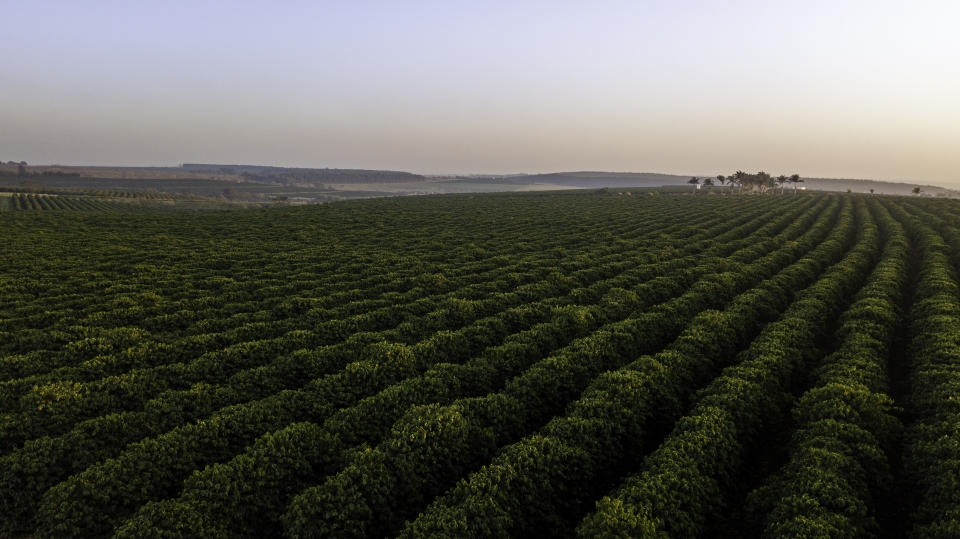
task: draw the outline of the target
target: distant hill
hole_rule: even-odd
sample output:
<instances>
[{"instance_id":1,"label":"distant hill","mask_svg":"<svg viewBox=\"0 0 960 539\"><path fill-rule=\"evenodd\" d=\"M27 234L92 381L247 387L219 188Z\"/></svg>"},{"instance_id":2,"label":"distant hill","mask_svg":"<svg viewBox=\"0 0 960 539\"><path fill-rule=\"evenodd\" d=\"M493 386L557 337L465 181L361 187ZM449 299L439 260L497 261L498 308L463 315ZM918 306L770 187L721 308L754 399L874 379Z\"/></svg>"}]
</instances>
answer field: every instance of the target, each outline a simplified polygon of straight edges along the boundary
<instances>
[{"instance_id":1,"label":"distant hill","mask_svg":"<svg viewBox=\"0 0 960 539\"><path fill-rule=\"evenodd\" d=\"M638 187L653 187L685 185L693 175L683 175L652 173L578 171L538 174L532 174L491 177L476 176L464 181L497 185L553 185L577 188L589 188L610 187L615 188ZM846 191L866 193L872 189L878 194L910 195L914 187L921 187L921 192L929 196L960 196L960 192L946 188L928 185L899 182L890 182L875 180L816 178L803 178L804 182L800 185L806 189L832 191Z\"/></svg>"},{"instance_id":2,"label":"distant hill","mask_svg":"<svg viewBox=\"0 0 960 539\"><path fill-rule=\"evenodd\" d=\"M312 168L295 168L246 165L197 164L183 164L181 168L190 172L235 175L244 180L261 183L272 183L284 185L314 186L318 187L331 184L355 184L417 182L427 180L424 176L408 172L383 170Z\"/></svg>"},{"instance_id":3,"label":"distant hill","mask_svg":"<svg viewBox=\"0 0 960 539\"><path fill-rule=\"evenodd\" d=\"M684 176L654 173L638 173L579 171L538 174L530 174L500 177L477 177L469 181L495 184L526 185L546 184L551 185L588 188L595 187L657 187L665 185L678 185L685 184L691 176Z\"/></svg>"},{"instance_id":4,"label":"distant hill","mask_svg":"<svg viewBox=\"0 0 960 539\"><path fill-rule=\"evenodd\" d=\"M96 189L152 189L168 192L230 198L225 191L262 198L285 197L317 201L359 197L443 193L544 190L610 187L615 189L634 188L688 187L691 175L633 172L578 171L531 174L428 176L402 171L358 169L305 168L231 164L190 163L179 166L157 167L28 165L22 170L17 162L0 163L0 185L15 186L26 181L48 187ZM960 197L960 191L931 185L863 179L805 178L801 188L816 190L867 193L872 189L878 194L910 195L915 187L921 188L921 196ZM723 189L716 185L714 192Z\"/></svg>"},{"instance_id":5,"label":"distant hill","mask_svg":"<svg viewBox=\"0 0 960 539\"><path fill-rule=\"evenodd\" d=\"M879 194L910 195L915 187L920 187L922 194L937 196L960 196L958 191L942 187L920 184L859 179L804 178L804 185L810 189L832 191L848 191L862 193L868 192L872 189Z\"/></svg>"}]
</instances>

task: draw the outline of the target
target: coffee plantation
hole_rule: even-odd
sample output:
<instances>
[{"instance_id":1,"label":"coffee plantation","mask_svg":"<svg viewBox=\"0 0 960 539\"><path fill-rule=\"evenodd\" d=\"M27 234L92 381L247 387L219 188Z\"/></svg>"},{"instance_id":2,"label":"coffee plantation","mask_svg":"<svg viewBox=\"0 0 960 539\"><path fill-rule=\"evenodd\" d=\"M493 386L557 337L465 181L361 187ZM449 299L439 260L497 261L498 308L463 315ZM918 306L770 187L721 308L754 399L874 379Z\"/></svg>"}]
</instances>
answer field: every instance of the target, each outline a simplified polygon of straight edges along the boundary
<instances>
[{"instance_id":1,"label":"coffee plantation","mask_svg":"<svg viewBox=\"0 0 960 539\"><path fill-rule=\"evenodd\" d=\"M784 195L565 191L384 198L306 206L174 211L156 203L112 202L73 193L11 193L0 205L5 245L0 258L0 536L24 537L960 537L960 202L944 199L805 193Z\"/></svg>"}]
</instances>

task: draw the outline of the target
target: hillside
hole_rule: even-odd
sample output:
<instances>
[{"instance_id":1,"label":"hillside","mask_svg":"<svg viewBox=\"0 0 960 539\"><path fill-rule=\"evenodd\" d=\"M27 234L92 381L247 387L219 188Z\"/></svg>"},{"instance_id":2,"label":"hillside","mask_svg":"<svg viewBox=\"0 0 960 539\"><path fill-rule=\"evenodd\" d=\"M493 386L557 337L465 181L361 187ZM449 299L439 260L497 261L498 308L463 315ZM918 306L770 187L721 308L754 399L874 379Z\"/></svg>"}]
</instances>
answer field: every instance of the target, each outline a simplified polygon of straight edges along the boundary
<instances>
[{"instance_id":1,"label":"hillside","mask_svg":"<svg viewBox=\"0 0 960 539\"><path fill-rule=\"evenodd\" d=\"M960 190L916 183L882 181L878 180L858 179L805 178L803 185L811 189L842 192L849 191L859 193L868 193L872 188L875 193L897 195L911 195L914 188L919 187L923 196L948 196L955 197L960 196Z\"/></svg>"},{"instance_id":2,"label":"hillside","mask_svg":"<svg viewBox=\"0 0 960 539\"><path fill-rule=\"evenodd\" d=\"M498 185L552 185L579 188L592 188L609 187L613 188L673 186L686 185L692 176L650 173L601 172L582 171L490 177L476 177L468 181ZM844 192L848 191L866 193L873 189L876 194L910 195L914 187L920 187L923 193L933 196L959 196L960 192L942 187L921 184L901 182L888 182L875 180L816 178L802 177L804 181L801 185L807 189Z\"/></svg>"},{"instance_id":3,"label":"hillside","mask_svg":"<svg viewBox=\"0 0 960 539\"><path fill-rule=\"evenodd\" d=\"M423 176L407 172L386 170L294 168L266 166L241 165L188 164L182 164L182 169L191 172L235 175L243 180L261 183L275 183L283 185L291 185L323 187L333 184L356 184L414 182L426 180Z\"/></svg>"},{"instance_id":4,"label":"hillside","mask_svg":"<svg viewBox=\"0 0 960 539\"><path fill-rule=\"evenodd\" d=\"M691 176L674 174L586 171L506 175L427 176L401 171L354 169L299 168L227 164L185 164L179 167L113 167L27 166L28 178L18 177L18 165L0 163L0 186L15 186L29 178L46 186L91 189L114 189L157 190L174 193L226 198L237 196L246 201L263 201L280 198L301 203L326 202L354 198L419 194L543 190L570 188L653 188L686 186ZM804 178L803 189L867 193L872 189L877 194L909 195L915 187L921 187L922 196L960 196L960 191L923 184L856 179Z\"/></svg>"},{"instance_id":5,"label":"hillside","mask_svg":"<svg viewBox=\"0 0 960 539\"><path fill-rule=\"evenodd\" d=\"M516 185L533 185L540 184L573 187L591 188L600 187L658 187L666 185L679 185L684 184L691 177L656 173L593 172L586 171L579 172L567 172L519 175L496 177L478 177L467 180L480 183Z\"/></svg>"}]
</instances>

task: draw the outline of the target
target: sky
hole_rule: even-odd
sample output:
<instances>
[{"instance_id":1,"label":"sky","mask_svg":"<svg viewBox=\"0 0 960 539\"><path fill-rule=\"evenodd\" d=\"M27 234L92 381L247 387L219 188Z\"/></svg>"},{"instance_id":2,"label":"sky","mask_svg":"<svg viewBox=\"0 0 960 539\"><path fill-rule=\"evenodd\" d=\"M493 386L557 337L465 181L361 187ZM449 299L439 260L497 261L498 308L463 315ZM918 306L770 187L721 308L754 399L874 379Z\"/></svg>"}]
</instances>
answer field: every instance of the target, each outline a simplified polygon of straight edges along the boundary
<instances>
[{"instance_id":1,"label":"sky","mask_svg":"<svg viewBox=\"0 0 960 539\"><path fill-rule=\"evenodd\" d=\"M820 177L900 179L960 187L960 1L603 1L306 1L0 0L0 159L43 164L110 165L172 165L193 162L406 170L425 173L496 173L601 170L713 175L742 169Z\"/></svg>"}]
</instances>

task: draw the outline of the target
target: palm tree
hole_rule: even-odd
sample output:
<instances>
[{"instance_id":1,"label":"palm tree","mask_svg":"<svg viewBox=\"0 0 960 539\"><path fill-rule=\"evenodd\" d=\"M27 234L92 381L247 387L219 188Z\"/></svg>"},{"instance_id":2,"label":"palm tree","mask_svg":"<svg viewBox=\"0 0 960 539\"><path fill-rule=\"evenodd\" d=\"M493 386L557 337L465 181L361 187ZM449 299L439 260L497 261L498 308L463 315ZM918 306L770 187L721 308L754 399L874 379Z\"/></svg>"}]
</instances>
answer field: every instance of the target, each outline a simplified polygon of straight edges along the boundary
<instances>
[{"instance_id":1,"label":"palm tree","mask_svg":"<svg viewBox=\"0 0 960 539\"><path fill-rule=\"evenodd\" d=\"M694 185L694 193L697 193L696 192L699 187L699 179L696 177L691 177L689 181L686 183Z\"/></svg>"},{"instance_id":2,"label":"palm tree","mask_svg":"<svg viewBox=\"0 0 960 539\"><path fill-rule=\"evenodd\" d=\"M802 183L804 180L800 178L801 177L797 174L792 174L789 178L788 180L794 185L794 194L798 193L797 192L797 185L798 183Z\"/></svg>"},{"instance_id":3,"label":"palm tree","mask_svg":"<svg viewBox=\"0 0 960 539\"><path fill-rule=\"evenodd\" d=\"M763 194L768 188L773 187L773 179L770 174L769 174L764 171L760 171L755 175L755 181L757 185Z\"/></svg>"},{"instance_id":4,"label":"palm tree","mask_svg":"<svg viewBox=\"0 0 960 539\"><path fill-rule=\"evenodd\" d=\"M748 175L741 170L739 170L734 173L733 177L735 182L739 186L738 192L742 192L745 181L747 179Z\"/></svg>"},{"instance_id":5,"label":"palm tree","mask_svg":"<svg viewBox=\"0 0 960 539\"><path fill-rule=\"evenodd\" d=\"M775 181L780 188L781 190L781 194L785 193L784 192L784 187L788 180L787 176L783 175L779 175L775 180Z\"/></svg>"},{"instance_id":6,"label":"palm tree","mask_svg":"<svg viewBox=\"0 0 960 539\"><path fill-rule=\"evenodd\" d=\"M724 186L727 180L727 178L723 175L717 175L716 178L718 182L719 182L721 186Z\"/></svg>"}]
</instances>

